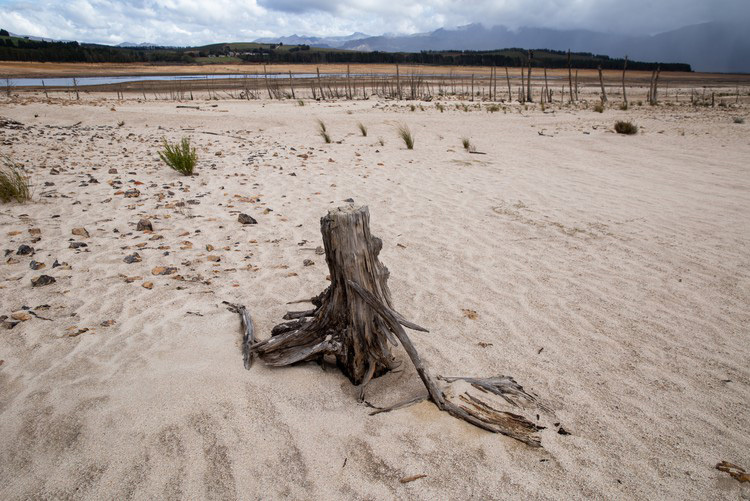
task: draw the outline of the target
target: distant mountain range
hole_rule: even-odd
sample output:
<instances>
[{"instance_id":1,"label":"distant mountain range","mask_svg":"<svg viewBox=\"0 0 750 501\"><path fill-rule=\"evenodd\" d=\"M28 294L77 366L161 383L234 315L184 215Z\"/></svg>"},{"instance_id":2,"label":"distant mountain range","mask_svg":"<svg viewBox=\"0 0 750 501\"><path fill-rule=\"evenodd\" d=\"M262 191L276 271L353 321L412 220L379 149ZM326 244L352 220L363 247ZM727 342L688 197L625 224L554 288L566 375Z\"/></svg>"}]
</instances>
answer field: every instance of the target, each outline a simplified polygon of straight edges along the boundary
<instances>
[{"instance_id":1,"label":"distant mountain range","mask_svg":"<svg viewBox=\"0 0 750 501\"><path fill-rule=\"evenodd\" d=\"M480 24L472 24L453 29L442 28L431 32L408 35L392 35L370 36L358 33L343 37L303 37L295 35L289 37L257 39L263 43L306 44L312 46L367 51L402 52L419 52L425 50L487 50L517 47L531 49L569 50L619 57L627 55L633 60L689 63L695 71L714 72L735 72L750 73L750 31L738 25L710 22L685 27L652 36L632 36L604 33L586 30L560 30L545 28L523 28L512 30L502 26L485 27Z\"/></svg>"},{"instance_id":2,"label":"distant mountain range","mask_svg":"<svg viewBox=\"0 0 750 501\"><path fill-rule=\"evenodd\" d=\"M286 45L307 45L325 48L340 48L345 44L352 41L371 38L371 36L360 32L356 32L347 36L320 37L314 36L302 36L294 35L282 37L272 37L258 38L253 42L266 44L271 43L282 43Z\"/></svg>"}]
</instances>

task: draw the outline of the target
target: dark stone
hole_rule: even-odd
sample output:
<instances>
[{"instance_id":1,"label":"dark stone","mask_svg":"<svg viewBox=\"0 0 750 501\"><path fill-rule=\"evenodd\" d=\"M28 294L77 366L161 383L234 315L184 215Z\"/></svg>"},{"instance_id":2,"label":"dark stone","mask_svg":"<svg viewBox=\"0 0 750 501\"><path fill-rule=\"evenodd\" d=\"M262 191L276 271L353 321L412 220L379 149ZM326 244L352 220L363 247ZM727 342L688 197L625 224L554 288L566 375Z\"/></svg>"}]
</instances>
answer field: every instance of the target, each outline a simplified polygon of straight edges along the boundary
<instances>
[{"instance_id":1,"label":"dark stone","mask_svg":"<svg viewBox=\"0 0 750 501\"><path fill-rule=\"evenodd\" d=\"M56 282L55 278L47 275L39 275L41 276L31 279L32 285L33 287L37 287L44 286L55 283Z\"/></svg>"},{"instance_id":2,"label":"dark stone","mask_svg":"<svg viewBox=\"0 0 750 501\"><path fill-rule=\"evenodd\" d=\"M257 224L257 221L252 217L246 214L240 214L238 218L238 221L243 224Z\"/></svg>"},{"instance_id":3,"label":"dark stone","mask_svg":"<svg viewBox=\"0 0 750 501\"><path fill-rule=\"evenodd\" d=\"M344 202L353 203L354 203L354 199L352 198L348 198L344 200Z\"/></svg>"},{"instance_id":4,"label":"dark stone","mask_svg":"<svg viewBox=\"0 0 750 501\"><path fill-rule=\"evenodd\" d=\"M43 263L33 260L29 263L30 269L34 270L38 270L44 268L46 265Z\"/></svg>"},{"instance_id":5,"label":"dark stone","mask_svg":"<svg viewBox=\"0 0 750 501\"><path fill-rule=\"evenodd\" d=\"M142 219L137 223L137 231L153 231L153 227L151 221L148 219Z\"/></svg>"},{"instance_id":6,"label":"dark stone","mask_svg":"<svg viewBox=\"0 0 750 501\"><path fill-rule=\"evenodd\" d=\"M137 252L127 256L122 260L126 263L129 264L139 262L143 261L141 257Z\"/></svg>"},{"instance_id":7,"label":"dark stone","mask_svg":"<svg viewBox=\"0 0 750 501\"><path fill-rule=\"evenodd\" d=\"M87 244L83 242L71 242L69 246L69 248L76 249L87 247Z\"/></svg>"},{"instance_id":8,"label":"dark stone","mask_svg":"<svg viewBox=\"0 0 750 501\"><path fill-rule=\"evenodd\" d=\"M33 255L35 251L34 250L33 248L25 244L20 246L19 247L16 253L18 255Z\"/></svg>"}]
</instances>

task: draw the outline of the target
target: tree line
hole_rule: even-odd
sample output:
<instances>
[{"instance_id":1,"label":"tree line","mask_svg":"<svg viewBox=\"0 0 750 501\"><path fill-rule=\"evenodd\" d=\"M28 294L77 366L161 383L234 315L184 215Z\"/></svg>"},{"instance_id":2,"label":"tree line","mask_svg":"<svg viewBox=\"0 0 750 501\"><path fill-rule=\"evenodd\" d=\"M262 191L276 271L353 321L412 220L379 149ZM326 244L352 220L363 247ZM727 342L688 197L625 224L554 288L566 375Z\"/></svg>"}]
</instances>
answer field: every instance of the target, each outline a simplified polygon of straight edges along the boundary
<instances>
[{"instance_id":1,"label":"tree line","mask_svg":"<svg viewBox=\"0 0 750 501\"><path fill-rule=\"evenodd\" d=\"M515 67L528 65L530 52L519 48L489 51L423 51L414 53L373 51L367 52L312 48L306 45L296 46L270 46L243 51L237 50L238 57L247 63L300 63L304 64L349 63L412 64L454 66L508 66ZM13 61L119 63L196 63L194 56L204 56L204 50L193 48L124 48L74 42L58 42L36 41L0 35L0 60ZM621 69L624 63L623 59L588 53L572 53L571 66L582 69L601 67L605 69ZM551 50L536 50L531 52L531 65L535 67L564 68L568 67L567 52ZM659 65L662 71L691 71L690 64L672 63L653 63L628 60L628 69L652 71ZM221 55L223 50L210 50L212 55ZM232 50L226 45L224 51Z\"/></svg>"}]
</instances>

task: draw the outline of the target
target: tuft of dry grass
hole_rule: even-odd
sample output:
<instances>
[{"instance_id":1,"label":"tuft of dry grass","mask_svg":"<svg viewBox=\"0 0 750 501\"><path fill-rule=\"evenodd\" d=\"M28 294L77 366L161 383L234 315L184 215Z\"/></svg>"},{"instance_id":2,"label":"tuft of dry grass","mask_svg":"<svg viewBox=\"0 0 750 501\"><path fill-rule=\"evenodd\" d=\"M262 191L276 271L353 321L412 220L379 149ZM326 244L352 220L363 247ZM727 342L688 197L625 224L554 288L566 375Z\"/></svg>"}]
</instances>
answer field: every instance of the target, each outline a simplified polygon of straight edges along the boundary
<instances>
[{"instance_id":1,"label":"tuft of dry grass","mask_svg":"<svg viewBox=\"0 0 750 501\"><path fill-rule=\"evenodd\" d=\"M406 124L401 124L397 126L397 132L398 136L402 139L408 150L412 150L414 146L414 137L409 128Z\"/></svg>"},{"instance_id":2,"label":"tuft of dry grass","mask_svg":"<svg viewBox=\"0 0 750 501\"><path fill-rule=\"evenodd\" d=\"M366 126L360 122L359 123L358 121L357 126L360 131L362 136L365 137L367 136L368 132L368 130Z\"/></svg>"},{"instance_id":3,"label":"tuft of dry grass","mask_svg":"<svg viewBox=\"0 0 750 501\"><path fill-rule=\"evenodd\" d=\"M600 113L603 113L604 111L604 105L600 103L599 103L595 105L594 104L593 111Z\"/></svg>"},{"instance_id":4,"label":"tuft of dry grass","mask_svg":"<svg viewBox=\"0 0 750 501\"><path fill-rule=\"evenodd\" d=\"M466 151L471 151L472 149L472 145L470 140L468 137L464 137L461 139L463 147Z\"/></svg>"},{"instance_id":5,"label":"tuft of dry grass","mask_svg":"<svg viewBox=\"0 0 750 501\"><path fill-rule=\"evenodd\" d=\"M745 122L745 118L743 117L738 116L733 118L733 123L738 124L744 124Z\"/></svg>"},{"instance_id":6,"label":"tuft of dry grass","mask_svg":"<svg viewBox=\"0 0 750 501\"><path fill-rule=\"evenodd\" d=\"M21 203L31 200L30 182L30 178L26 175L21 166L16 163L8 156L0 155L0 201L6 203L14 200Z\"/></svg>"},{"instance_id":7,"label":"tuft of dry grass","mask_svg":"<svg viewBox=\"0 0 750 501\"><path fill-rule=\"evenodd\" d=\"M327 131L325 123L321 120L319 119L317 120L318 126L318 133L324 140L326 144L332 143L331 142L331 138Z\"/></svg>"},{"instance_id":8,"label":"tuft of dry grass","mask_svg":"<svg viewBox=\"0 0 750 501\"><path fill-rule=\"evenodd\" d=\"M638 133L638 126L630 122L622 121L617 121L614 127L615 131L620 134L631 135Z\"/></svg>"},{"instance_id":9,"label":"tuft of dry grass","mask_svg":"<svg viewBox=\"0 0 750 501\"><path fill-rule=\"evenodd\" d=\"M195 148L191 147L189 138L183 137L180 143L171 144L164 138L162 138L164 150L159 152L160 159L166 163L169 167L185 176L193 175L197 159L197 153Z\"/></svg>"}]
</instances>

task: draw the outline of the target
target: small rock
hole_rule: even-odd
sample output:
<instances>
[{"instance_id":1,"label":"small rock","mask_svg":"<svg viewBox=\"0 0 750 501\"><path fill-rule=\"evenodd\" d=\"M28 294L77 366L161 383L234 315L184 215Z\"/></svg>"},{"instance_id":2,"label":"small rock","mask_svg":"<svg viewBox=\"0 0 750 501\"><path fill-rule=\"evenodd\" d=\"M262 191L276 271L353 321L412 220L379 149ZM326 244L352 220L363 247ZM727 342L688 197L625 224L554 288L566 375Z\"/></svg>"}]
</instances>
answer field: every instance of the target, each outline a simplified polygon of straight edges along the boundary
<instances>
[{"instance_id":1,"label":"small rock","mask_svg":"<svg viewBox=\"0 0 750 501\"><path fill-rule=\"evenodd\" d=\"M18 321L24 322L29 320L32 318L30 314L25 311L17 311L11 313L11 318Z\"/></svg>"},{"instance_id":2,"label":"small rock","mask_svg":"<svg viewBox=\"0 0 750 501\"><path fill-rule=\"evenodd\" d=\"M354 203L354 199L352 198L348 198L344 200L344 202L353 203Z\"/></svg>"},{"instance_id":3,"label":"small rock","mask_svg":"<svg viewBox=\"0 0 750 501\"><path fill-rule=\"evenodd\" d=\"M142 219L137 223L137 231L153 231L153 227L151 221L148 219Z\"/></svg>"},{"instance_id":4,"label":"small rock","mask_svg":"<svg viewBox=\"0 0 750 501\"><path fill-rule=\"evenodd\" d=\"M110 168L108 171L109 174L118 174L118 172L116 168Z\"/></svg>"},{"instance_id":5,"label":"small rock","mask_svg":"<svg viewBox=\"0 0 750 501\"><path fill-rule=\"evenodd\" d=\"M240 223L245 224L257 224L257 222L254 218L249 215L243 213L239 215L238 220Z\"/></svg>"},{"instance_id":6,"label":"small rock","mask_svg":"<svg viewBox=\"0 0 750 501\"><path fill-rule=\"evenodd\" d=\"M206 261L219 262L221 261L221 257L216 255L210 255L206 257Z\"/></svg>"},{"instance_id":7,"label":"small rock","mask_svg":"<svg viewBox=\"0 0 750 501\"><path fill-rule=\"evenodd\" d=\"M140 191L134 188L135 189L126 190L124 193L124 197L127 198L138 198L140 195Z\"/></svg>"},{"instance_id":8,"label":"small rock","mask_svg":"<svg viewBox=\"0 0 750 501\"><path fill-rule=\"evenodd\" d=\"M206 248L206 251L210 252L214 250L214 246L210 244L207 244L205 248Z\"/></svg>"},{"instance_id":9,"label":"small rock","mask_svg":"<svg viewBox=\"0 0 750 501\"><path fill-rule=\"evenodd\" d=\"M157 266L151 270L152 275L169 275L173 274L177 271L177 267L169 267Z\"/></svg>"},{"instance_id":10,"label":"small rock","mask_svg":"<svg viewBox=\"0 0 750 501\"><path fill-rule=\"evenodd\" d=\"M47 275L41 275L38 277L30 279L33 287L37 287L44 286L55 283L56 282L55 278Z\"/></svg>"},{"instance_id":11,"label":"small rock","mask_svg":"<svg viewBox=\"0 0 750 501\"><path fill-rule=\"evenodd\" d=\"M475 320L479 317L476 311L469 309L462 309L462 311L465 317L469 318L471 320Z\"/></svg>"},{"instance_id":12,"label":"small rock","mask_svg":"<svg viewBox=\"0 0 750 501\"><path fill-rule=\"evenodd\" d=\"M17 259L11 257L6 260L7 265L8 264L18 264L20 261Z\"/></svg>"},{"instance_id":13,"label":"small rock","mask_svg":"<svg viewBox=\"0 0 750 501\"><path fill-rule=\"evenodd\" d=\"M37 228L32 228L28 230L29 234L33 236L41 236L41 229Z\"/></svg>"},{"instance_id":14,"label":"small rock","mask_svg":"<svg viewBox=\"0 0 750 501\"><path fill-rule=\"evenodd\" d=\"M103 327L107 327L111 326L115 324L115 320L113 320L109 319L111 320L106 320L101 322L100 325Z\"/></svg>"},{"instance_id":15,"label":"small rock","mask_svg":"<svg viewBox=\"0 0 750 501\"><path fill-rule=\"evenodd\" d=\"M71 242L69 246L69 248L76 249L87 247L87 244L83 242Z\"/></svg>"},{"instance_id":16,"label":"small rock","mask_svg":"<svg viewBox=\"0 0 750 501\"><path fill-rule=\"evenodd\" d=\"M316 246L315 253L317 255L323 255L325 252L324 248L322 246L318 246L317 248Z\"/></svg>"},{"instance_id":17,"label":"small rock","mask_svg":"<svg viewBox=\"0 0 750 501\"><path fill-rule=\"evenodd\" d=\"M127 256L122 260L126 263L129 264L139 262L143 261L141 257L137 252Z\"/></svg>"},{"instance_id":18,"label":"small rock","mask_svg":"<svg viewBox=\"0 0 750 501\"><path fill-rule=\"evenodd\" d=\"M313 260L309 259L305 259L303 262L303 265L306 266L312 266L315 264Z\"/></svg>"},{"instance_id":19,"label":"small rock","mask_svg":"<svg viewBox=\"0 0 750 501\"><path fill-rule=\"evenodd\" d=\"M39 262L33 260L29 263L30 269L35 270L39 270L44 268L47 266L43 263Z\"/></svg>"},{"instance_id":20,"label":"small rock","mask_svg":"<svg viewBox=\"0 0 750 501\"><path fill-rule=\"evenodd\" d=\"M35 251L33 248L27 245L24 244L20 246L19 247L16 253L18 255L33 255Z\"/></svg>"},{"instance_id":21,"label":"small rock","mask_svg":"<svg viewBox=\"0 0 750 501\"><path fill-rule=\"evenodd\" d=\"M87 230L83 227L79 227L77 228L73 228L72 230L72 234L77 236L81 236L85 238L89 238L90 236Z\"/></svg>"},{"instance_id":22,"label":"small rock","mask_svg":"<svg viewBox=\"0 0 750 501\"><path fill-rule=\"evenodd\" d=\"M153 288L153 283L151 282L145 282L142 284L142 288L143 287L150 290Z\"/></svg>"}]
</instances>

